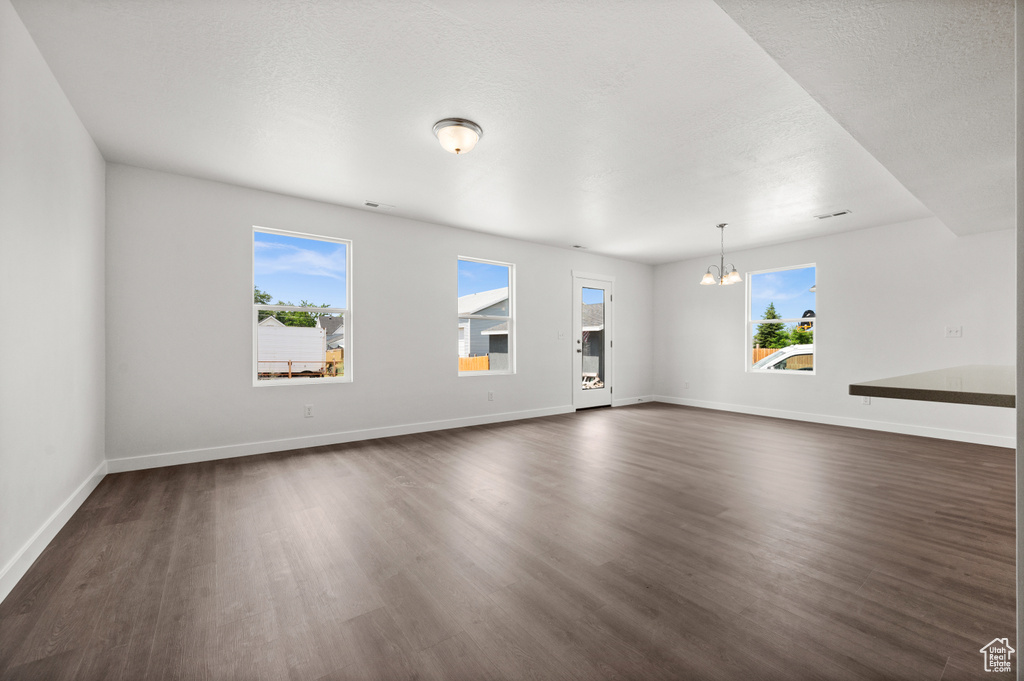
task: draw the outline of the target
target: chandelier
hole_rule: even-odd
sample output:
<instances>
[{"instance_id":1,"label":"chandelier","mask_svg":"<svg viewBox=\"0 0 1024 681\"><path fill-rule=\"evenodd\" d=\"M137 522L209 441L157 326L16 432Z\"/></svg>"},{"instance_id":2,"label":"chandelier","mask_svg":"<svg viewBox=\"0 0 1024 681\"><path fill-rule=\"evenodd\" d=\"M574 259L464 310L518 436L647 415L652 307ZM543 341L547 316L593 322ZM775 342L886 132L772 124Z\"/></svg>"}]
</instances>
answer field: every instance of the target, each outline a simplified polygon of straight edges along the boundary
<instances>
[{"instance_id":1,"label":"chandelier","mask_svg":"<svg viewBox=\"0 0 1024 681\"><path fill-rule=\"evenodd\" d=\"M744 281L732 264L727 265L732 270L726 273L724 261L724 229L727 225L727 222L716 225L721 231L721 241L720 264L717 266L713 264L709 266L705 274L700 282L701 285L729 285ZM717 269L717 277L710 272L712 268Z\"/></svg>"}]
</instances>

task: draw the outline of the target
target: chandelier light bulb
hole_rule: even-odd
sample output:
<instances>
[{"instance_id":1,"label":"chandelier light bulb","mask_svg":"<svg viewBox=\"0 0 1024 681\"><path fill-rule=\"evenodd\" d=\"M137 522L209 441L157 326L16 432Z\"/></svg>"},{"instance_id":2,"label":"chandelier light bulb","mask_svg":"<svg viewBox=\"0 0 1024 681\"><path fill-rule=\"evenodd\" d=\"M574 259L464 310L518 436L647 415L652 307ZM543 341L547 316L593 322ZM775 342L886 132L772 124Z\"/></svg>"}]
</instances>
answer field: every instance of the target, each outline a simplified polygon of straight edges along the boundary
<instances>
[{"instance_id":1,"label":"chandelier light bulb","mask_svg":"<svg viewBox=\"0 0 1024 681\"><path fill-rule=\"evenodd\" d=\"M731 271L726 272L724 261L724 229L728 223L721 223L715 226L720 230L721 240L720 263L717 265L711 264L700 282L701 285L710 285L714 284L723 285L730 285L744 281L733 264L730 264ZM711 272L712 269L717 270L717 279Z\"/></svg>"}]
</instances>

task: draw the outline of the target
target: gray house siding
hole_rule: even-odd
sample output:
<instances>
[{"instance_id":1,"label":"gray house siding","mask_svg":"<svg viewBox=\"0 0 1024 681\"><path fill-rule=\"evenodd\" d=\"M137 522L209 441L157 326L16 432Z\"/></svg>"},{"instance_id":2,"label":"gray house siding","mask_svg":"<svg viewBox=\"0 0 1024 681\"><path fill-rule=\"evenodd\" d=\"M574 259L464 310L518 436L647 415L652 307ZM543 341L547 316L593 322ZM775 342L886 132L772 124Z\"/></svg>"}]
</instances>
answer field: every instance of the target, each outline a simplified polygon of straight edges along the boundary
<instances>
[{"instance_id":1,"label":"gray house siding","mask_svg":"<svg viewBox=\"0 0 1024 681\"><path fill-rule=\"evenodd\" d=\"M474 314L486 315L507 316L509 315L507 298L489 307L479 310Z\"/></svg>"},{"instance_id":2,"label":"gray house siding","mask_svg":"<svg viewBox=\"0 0 1024 681\"><path fill-rule=\"evenodd\" d=\"M470 356L480 356L490 354L492 339L496 339L500 338L505 340L504 352L507 352L507 334L500 335L486 335L481 332L506 322L502 320L466 319L460 319L460 323L464 322L468 323L469 345L469 352Z\"/></svg>"},{"instance_id":3,"label":"gray house siding","mask_svg":"<svg viewBox=\"0 0 1024 681\"><path fill-rule=\"evenodd\" d=\"M481 332L507 322L503 320L468 319L460 319L460 323L468 322L469 346L469 356L478 356L487 355L494 351L508 354L508 334L494 335L486 335ZM494 305L480 310L475 314L488 315L501 315L505 316L509 314L508 300L506 299Z\"/></svg>"},{"instance_id":4,"label":"gray house siding","mask_svg":"<svg viewBox=\"0 0 1024 681\"><path fill-rule=\"evenodd\" d=\"M490 340L488 353L489 357L489 369L495 371L503 371L509 369L508 338L508 333L503 334L495 334L487 336Z\"/></svg>"},{"instance_id":5,"label":"gray house siding","mask_svg":"<svg viewBox=\"0 0 1024 681\"><path fill-rule=\"evenodd\" d=\"M506 332L505 334L498 334L488 335L489 343L488 354L492 354L496 353L503 354L508 354L508 336Z\"/></svg>"}]
</instances>

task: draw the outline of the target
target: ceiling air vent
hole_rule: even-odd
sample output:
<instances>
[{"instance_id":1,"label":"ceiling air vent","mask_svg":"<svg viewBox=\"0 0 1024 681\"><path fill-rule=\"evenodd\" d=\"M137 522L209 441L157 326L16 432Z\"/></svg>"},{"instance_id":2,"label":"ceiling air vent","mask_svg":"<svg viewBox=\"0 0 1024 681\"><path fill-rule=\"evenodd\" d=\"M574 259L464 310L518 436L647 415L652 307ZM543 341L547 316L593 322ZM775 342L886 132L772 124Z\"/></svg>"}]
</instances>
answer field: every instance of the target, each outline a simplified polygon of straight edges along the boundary
<instances>
[{"instance_id":1,"label":"ceiling air vent","mask_svg":"<svg viewBox=\"0 0 1024 681\"><path fill-rule=\"evenodd\" d=\"M847 210L844 210L832 213L827 213L814 216L817 219L821 220L829 218L841 216L846 215L851 213L853 211Z\"/></svg>"}]
</instances>

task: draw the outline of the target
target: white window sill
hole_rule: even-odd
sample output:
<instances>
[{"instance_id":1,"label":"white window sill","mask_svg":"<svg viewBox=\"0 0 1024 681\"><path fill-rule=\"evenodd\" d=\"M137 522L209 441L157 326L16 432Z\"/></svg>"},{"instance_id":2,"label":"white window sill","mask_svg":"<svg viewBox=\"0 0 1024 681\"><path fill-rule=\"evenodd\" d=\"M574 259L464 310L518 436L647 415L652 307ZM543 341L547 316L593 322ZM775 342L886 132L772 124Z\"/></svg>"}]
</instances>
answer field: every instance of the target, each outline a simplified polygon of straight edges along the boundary
<instances>
[{"instance_id":1,"label":"white window sill","mask_svg":"<svg viewBox=\"0 0 1024 681\"><path fill-rule=\"evenodd\" d=\"M747 373L756 374L781 375L785 374L790 375L796 375L813 376L817 373L814 371L790 370L782 370L760 369L756 370L747 368Z\"/></svg>"},{"instance_id":2,"label":"white window sill","mask_svg":"<svg viewBox=\"0 0 1024 681\"><path fill-rule=\"evenodd\" d=\"M253 387L269 387L286 386L352 383L352 377L333 377L331 378L289 378L258 380L254 380Z\"/></svg>"}]
</instances>

